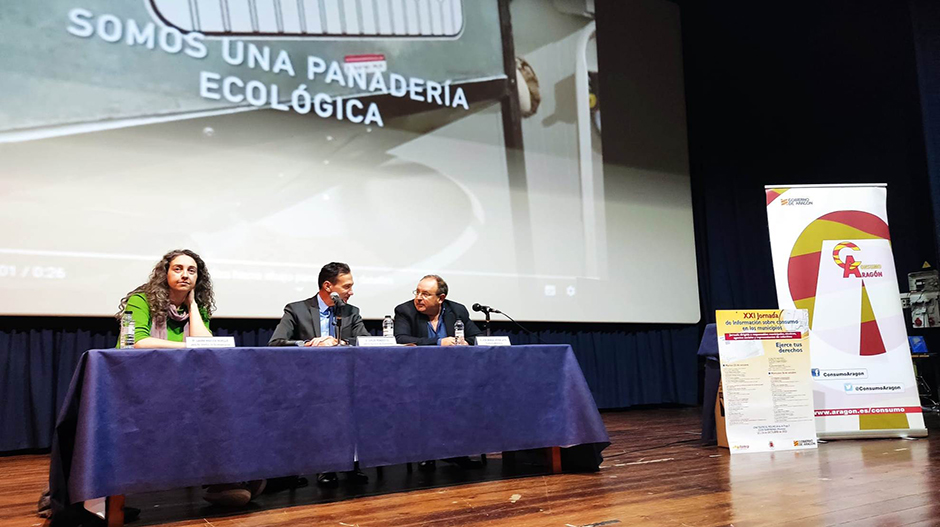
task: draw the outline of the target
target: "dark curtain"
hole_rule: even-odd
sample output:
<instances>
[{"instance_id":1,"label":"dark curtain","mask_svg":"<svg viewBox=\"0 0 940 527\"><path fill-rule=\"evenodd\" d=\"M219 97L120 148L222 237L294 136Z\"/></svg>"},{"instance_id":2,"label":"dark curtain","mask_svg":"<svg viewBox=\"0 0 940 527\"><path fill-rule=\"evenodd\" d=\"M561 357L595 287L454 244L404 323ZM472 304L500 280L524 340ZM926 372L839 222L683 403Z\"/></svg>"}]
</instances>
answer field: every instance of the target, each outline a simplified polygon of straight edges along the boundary
<instances>
[{"instance_id":1,"label":"dark curtain","mask_svg":"<svg viewBox=\"0 0 940 527\"><path fill-rule=\"evenodd\" d=\"M602 409L666 403L696 404L698 400L698 379L696 371L699 328L694 325L629 325L625 324L593 325L526 323L525 327L534 333L528 334L505 323L494 325L494 334L509 335L512 344L568 344L572 346L598 407Z\"/></svg>"},{"instance_id":2,"label":"dark curtain","mask_svg":"<svg viewBox=\"0 0 940 527\"><path fill-rule=\"evenodd\" d=\"M933 0L911 0L909 3L912 17L923 121L923 128L926 148L929 185L929 193L934 219L933 225L940 249L940 3ZM935 267L940 258L934 260Z\"/></svg>"},{"instance_id":3,"label":"dark curtain","mask_svg":"<svg viewBox=\"0 0 940 527\"><path fill-rule=\"evenodd\" d=\"M82 353L89 349L113 347L117 338L115 331L117 323L104 324L99 320L50 318L1 317L0 322L0 452L49 448L57 411L64 399L75 367Z\"/></svg>"},{"instance_id":4,"label":"dark curtain","mask_svg":"<svg viewBox=\"0 0 940 527\"><path fill-rule=\"evenodd\" d=\"M919 269L925 260L935 263L937 240L929 191L911 17L907 3L872 0L835 0L823 2L727 2L691 0L681 1L692 182L695 216L703 319L713 322L715 309L771 308L777 306L764 197L764 185L839 183L888 183L888 219L901 291L907 291L907 273Z\"/></svg>"}]
</instances>

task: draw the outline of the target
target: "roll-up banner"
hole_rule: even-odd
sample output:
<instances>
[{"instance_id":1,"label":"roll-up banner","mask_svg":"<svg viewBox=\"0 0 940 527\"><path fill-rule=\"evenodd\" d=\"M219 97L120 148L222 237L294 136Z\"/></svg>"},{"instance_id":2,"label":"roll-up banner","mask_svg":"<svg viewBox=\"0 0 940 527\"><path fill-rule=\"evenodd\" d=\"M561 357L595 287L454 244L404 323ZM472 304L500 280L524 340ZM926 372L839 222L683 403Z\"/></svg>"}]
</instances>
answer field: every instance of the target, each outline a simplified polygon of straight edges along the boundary
<instances>
[{"instance_id":1,"label":"roll-up banner","mask_svg":"<svg viewBox=\"0 0 940 527\"><path fill-rule=\"evenodd\" d=\"M927 436L913 370L891 245L886 210L886 184L766 186L766 199L769 230L778 303L781 309L806 309L809 316L813 393L817 435L820 439L834 438Z\"/></svg>"}]
</instances>

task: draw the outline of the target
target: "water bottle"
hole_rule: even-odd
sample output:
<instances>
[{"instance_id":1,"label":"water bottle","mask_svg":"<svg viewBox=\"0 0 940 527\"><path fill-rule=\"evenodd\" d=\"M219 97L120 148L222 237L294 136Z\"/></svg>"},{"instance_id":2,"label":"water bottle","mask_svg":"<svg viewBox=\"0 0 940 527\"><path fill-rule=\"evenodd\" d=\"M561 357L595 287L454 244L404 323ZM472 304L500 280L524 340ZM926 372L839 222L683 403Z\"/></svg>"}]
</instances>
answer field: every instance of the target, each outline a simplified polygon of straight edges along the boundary
<instances>
[{"instance_id":1,"label":"water bottle","mask_svg":"<svg viewBox=\"0 0 940 527\"><path fill-rule=\"evenodd\" d=\"M394 322L391 315L386 315L383 321L382 326L382 333L383 337L394 337Z\"/></svg>"},{"instance_id":2,"label":"water bottle","mask_svg":"<svg viewBox=\"0 0 940 527\"><path fill-rule=\"evenodd\" d=\"M126 328L124 319L123 314L119 322L119 335L117 343L115 348L121 349L125 348L124 343L126 339Z\"/></svg>"},{"instance_id":3,"label":"water bottle","mask_svg":"<svg viewBox=\"0 0 940 527\"><path fill-rule=\"evenodd\" d=\"M465 326L463 322L458 319L454 327L455 339L457 344L466 344L464 337L465 333Z\"/></svg>"},{"instance_id":4,"label":"water bottle","mask_svg":"<svg viewBox=\"0 0 940 527\"><path fill-rule=\"evenodd\" d=\"M121 331L119 341L119 348L133 348L135 341L135 324L132 313L129 311L125 311L121 320Z\"/></svg>"}]
</instances>

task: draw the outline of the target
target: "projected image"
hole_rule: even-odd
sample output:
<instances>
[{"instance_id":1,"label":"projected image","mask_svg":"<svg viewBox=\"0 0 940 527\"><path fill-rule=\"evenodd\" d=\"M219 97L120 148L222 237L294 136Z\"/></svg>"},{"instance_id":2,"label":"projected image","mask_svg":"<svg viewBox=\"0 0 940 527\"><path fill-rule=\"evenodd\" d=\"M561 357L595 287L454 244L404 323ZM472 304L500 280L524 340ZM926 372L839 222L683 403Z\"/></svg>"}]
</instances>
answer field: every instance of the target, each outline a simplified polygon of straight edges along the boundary
<instances>
[{"instance_id":1,"label":"projected image","mask_svg":"<svg viewBox=\"0 0 940 527\"><path fill-rule=\"evenodd\" d=\"M0 35L2 49L0 90L11 95L0 102L0 216L10 228L0 235L0 313L108 315L160 255L170 248L191 247L205 258L216 284L219 316L277 317L285 302L313 295L320 265L337 259L353 266L357 304L366 318L380 318L408 296L418 278L429 272L444 275L458 301L490 303L524 320L642 321L648 310L615 301L609 292L628 289L637 277L609 258L609 247L629 246L629 234L607 203L622 201L605 190L597 83L598 68L594 20L542 0L511 1L519 85L525 165L514 169L507 156L502 99L507 87L497 0L227 0L142 0L116 4L99 0L49 0L5 7L12 30ZM691 316L672 312L665 322Z\"/></svg>"},{"instance_id":2,"label":"projected image","mask_svg":"<svg viewBox=\"0 0 940 527\"><path fill-rule=\"evenodd\" d=\"M293 35L325 36L332 35L359 38L363 36L455 36L461 32L463 21L463 0L260 0L150 0L155 14L167 24L185 32L196 31L206 35L235 35L270 36Z\"/></svg>"}]
</instances>

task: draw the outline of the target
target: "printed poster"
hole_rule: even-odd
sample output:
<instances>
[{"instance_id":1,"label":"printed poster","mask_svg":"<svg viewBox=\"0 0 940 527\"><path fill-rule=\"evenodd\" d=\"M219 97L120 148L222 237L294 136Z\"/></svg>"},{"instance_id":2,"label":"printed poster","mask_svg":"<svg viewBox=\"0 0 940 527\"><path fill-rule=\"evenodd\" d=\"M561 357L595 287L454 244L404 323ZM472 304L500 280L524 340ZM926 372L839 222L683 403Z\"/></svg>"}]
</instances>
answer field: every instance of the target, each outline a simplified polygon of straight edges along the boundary
<instances>
[{"instance_id":1,"label":"printed poster","mask_svg":"<svg viewBox=\"0 0 940 527\"><path fill-rule=\"evenodd\" d=\"M719 310L716 314L718 340L725 410L725 421L728 444L732 454L817 448L814 416L808 317L807 310L795 310Z\"/></svg>"}]
</instances>

